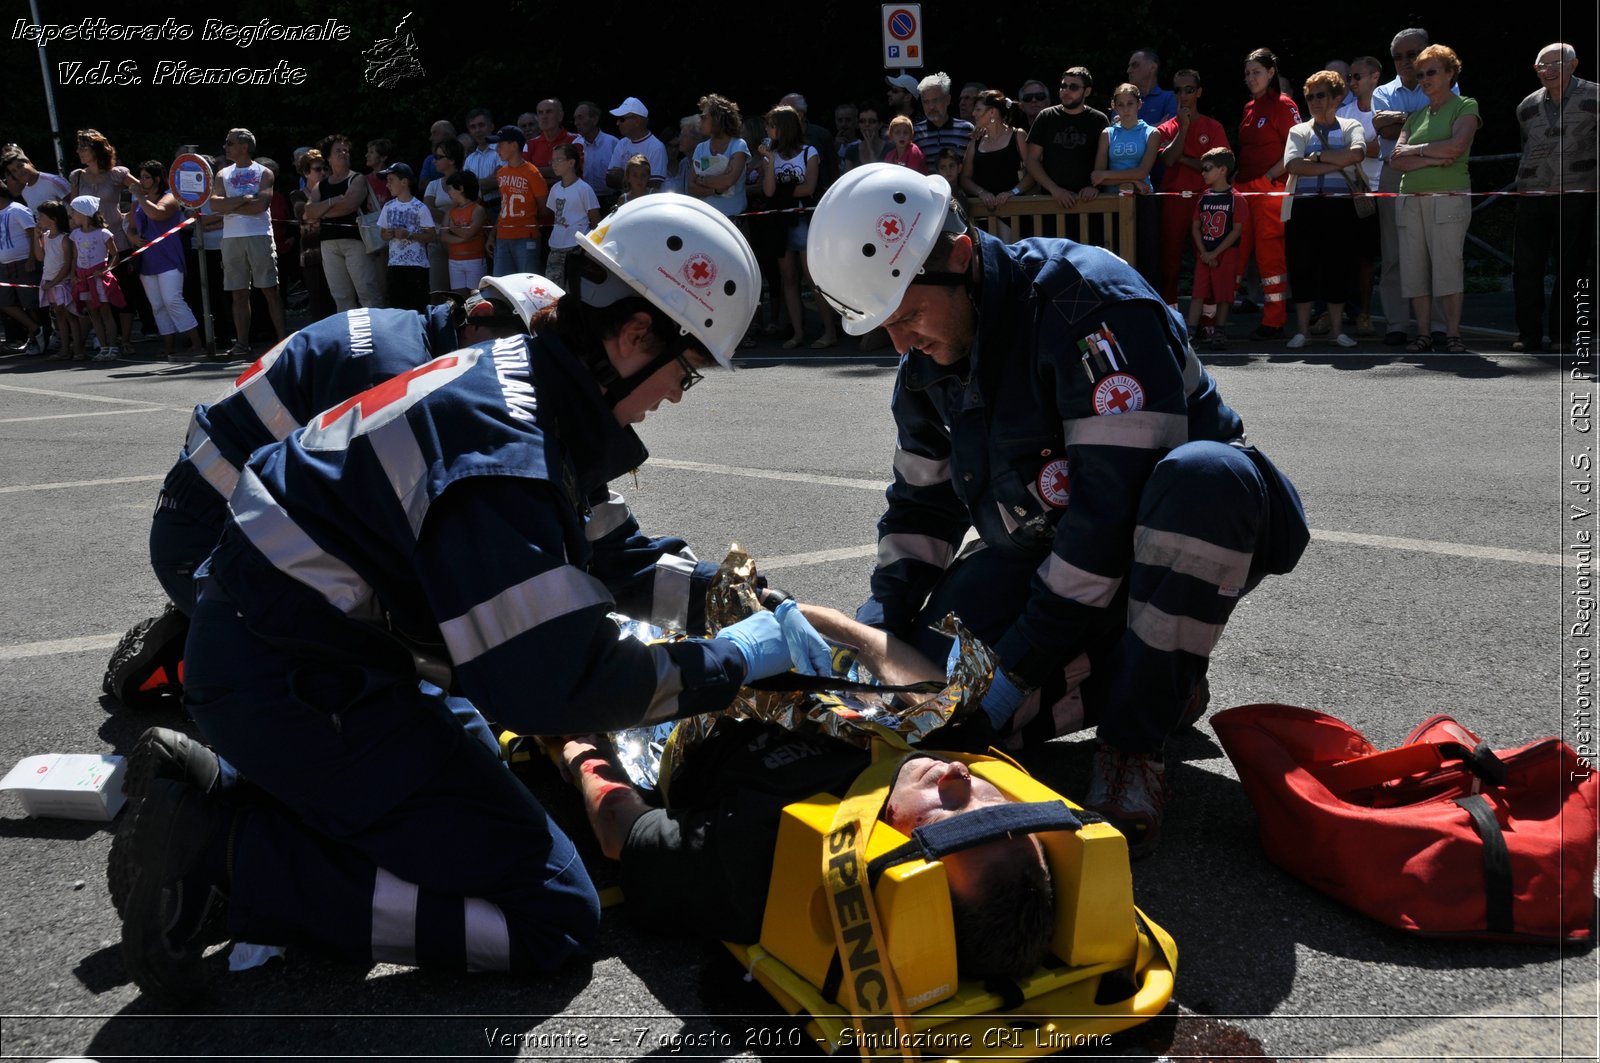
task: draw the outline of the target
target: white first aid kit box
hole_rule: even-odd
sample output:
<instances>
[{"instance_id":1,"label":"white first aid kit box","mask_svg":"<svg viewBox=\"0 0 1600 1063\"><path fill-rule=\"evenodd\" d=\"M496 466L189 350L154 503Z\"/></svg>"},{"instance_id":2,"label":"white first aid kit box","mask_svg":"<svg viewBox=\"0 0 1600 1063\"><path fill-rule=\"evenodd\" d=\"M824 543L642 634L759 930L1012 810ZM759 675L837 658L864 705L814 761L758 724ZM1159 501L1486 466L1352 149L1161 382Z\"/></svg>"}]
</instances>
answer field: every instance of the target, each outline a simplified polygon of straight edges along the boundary
<instances>
[{"instance_id":1,"label":"white first aid kit box","mask_svg":"<svg viewBox=\"0 0 1600 1063\"><path fill-rule=\"evenodd\" d=\"M25 812L31 817L51 817L101 821L112 821L125 802L122 786L124 757L93 754L51 754L25 757L0 780L0 790L14 791L22 800Z\"/></svg>"}]
</instances>

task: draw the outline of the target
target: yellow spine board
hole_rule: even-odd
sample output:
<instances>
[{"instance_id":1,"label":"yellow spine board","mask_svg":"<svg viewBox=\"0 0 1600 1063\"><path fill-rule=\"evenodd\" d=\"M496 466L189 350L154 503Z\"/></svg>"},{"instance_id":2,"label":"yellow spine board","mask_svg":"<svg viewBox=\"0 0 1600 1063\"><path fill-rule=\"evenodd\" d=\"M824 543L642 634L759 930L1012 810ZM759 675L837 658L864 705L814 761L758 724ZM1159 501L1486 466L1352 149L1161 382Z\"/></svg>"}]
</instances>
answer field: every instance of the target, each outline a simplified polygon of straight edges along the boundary
<instances>
[{"instance_id":1,"label":"yellow spine board","mask_svg":"<svg viewBox=\"0 0 1600 1063\"><path fill-rule=\"evenodd\" d=\"M760 944L727 947L790 1014L805 1014L810 1034L828 1050L957 1059L999 1054L1026 1059L1084 1045L1083 1038L1135 1026L1159 1013L1171 998L1177 951L1170 936L1135 910L1125 839L1107 824L1087 824L1077 832L1038 833L1055 888L1057 915L1051 950L1066 966L1042 968L1018 983L1023 1004L1006 1012L1002 999L976 983L957 980L948 888L941 862L912 861L886 870L872 894L884 969L899 988L905 1014L897 1025L858 1023L848 976L841 980L836 1003L824 999L821 991L838 945L835 909L824 883L828 837L840 812L840 799L824 793L787 806L781 820ZM1017 801L1065 800L1005 758L957 755L974 772ZM862 866L906 839L879 821L856 856ZM1132 996L1107 1004L1095 1003L1103 976L1122 971L1135 986ZM884 785L903 750L877 748L875 766L862 776L881 774Z\"/></svg>"}]
</instances>

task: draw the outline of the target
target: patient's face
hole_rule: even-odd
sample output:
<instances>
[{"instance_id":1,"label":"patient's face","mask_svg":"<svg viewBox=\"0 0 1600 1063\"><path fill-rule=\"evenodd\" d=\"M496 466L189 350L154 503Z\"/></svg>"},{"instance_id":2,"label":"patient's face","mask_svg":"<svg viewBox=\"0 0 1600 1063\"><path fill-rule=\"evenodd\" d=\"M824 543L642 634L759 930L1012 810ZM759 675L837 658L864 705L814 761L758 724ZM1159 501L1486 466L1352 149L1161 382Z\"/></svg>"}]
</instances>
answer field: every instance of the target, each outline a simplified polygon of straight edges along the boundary
<instances>
[{"instance_id":1,"label":"patient's face","mask_svg":"<svg viewBox=\"0 0 1600 1063\"><path fill-rule=\"evenodd\" d=\"M984 807L1007 803L1009 799L989 781L973 776L965 764L929 754L920 754L905 761L895 777L882 815L885 822L908 836L914 829ZM976 900L977 886L988 866L1016 859L1038 859L1038 849L1030 835L999 839L941 858L954 895Z\"/></svg>"},{"instance_id":2,"label":"patient's face","mask_svg":"<svg viewBox=\"0 0 1600 1063\"><path fill-rule=\"evenodd\" d=\"M909 758L898 771L886 803L883 819L902 833L909 835L913 829L985 806L1005 803L1008 799L991 783L973 776L965 764L929 754L921 754Z\"/></svg>"}]
</instances>

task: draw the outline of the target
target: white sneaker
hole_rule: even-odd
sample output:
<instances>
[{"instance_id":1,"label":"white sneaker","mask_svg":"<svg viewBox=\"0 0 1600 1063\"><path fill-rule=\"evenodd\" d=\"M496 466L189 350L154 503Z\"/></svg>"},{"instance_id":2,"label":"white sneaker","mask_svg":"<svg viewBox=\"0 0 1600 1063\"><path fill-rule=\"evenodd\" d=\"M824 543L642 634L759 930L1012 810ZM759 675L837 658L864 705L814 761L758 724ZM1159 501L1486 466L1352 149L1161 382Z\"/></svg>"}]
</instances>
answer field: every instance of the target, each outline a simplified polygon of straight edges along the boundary
<instances>
[{"instance_id":1,"label":"white sneaker","mask_svg":"<svg viewBox=\"0 0 1600 1063\"><path fill-rule=\"evenodd\" d=\"M59 333L53 331L48 342L45 346L45 350L51 352L59 351L61 348L61 342Z\"/></svg>"},{"instance_id":2,"label":"white sneaker","mask_svg":"<svg viewBox=\"0 0 1600 1063\"><path fill-rule=\"evenodd\" d=\"M1097 742L1089 790L1082 803L1084 808L1099 812L1127 839L1130 857L1135 859L1151 854L1158 841L1169 792L1164 777L1164 763L1161 758L1123 753L1102 742Z\"/></svg>"},{"instance_id":3,"label":"white sneaker","mask_svg":"<svg viewBox=\"0 0 1600 1063\"><path fill-rule=\"evenodd\" d=\"M24 355L40 355L44 353L44 347L40 338L40 332L35 332L29 339L23 349Z\"/></svg>"},{"instance_id":4,"label":"white sneaker","mask_svg":"<svg viewBox=\"0 0 1600 1063\"><path fill-rule=\"evenodd\" d=\"M1304 333L1296 333L1288 340L1286 345L1288 349L1300 349L1306 346L1307 339Z\"/></svg>"},{"instance_id":5,"label":"white sneaker","mask_svg":"<svg viewBox=\"0 0 1600 1063\"><path fill-rule=\"evenodd\" d=\"M108 361L116 359L120 356L120 348L115 345L102 347L94 356L92 360L99 361Z\"/></svg>"},{"instance_id":6,"label":"white sneaker","mask_svg":"<svg viewBox=\"0 0 1600 1063\"><path fill-rule=\"evenodd\" d=\"M1357 341L1345 333L1340 333L1335 338L1335 343L1342 348L1352 348L1357 346Z\"/></svg>"}]
</instances>

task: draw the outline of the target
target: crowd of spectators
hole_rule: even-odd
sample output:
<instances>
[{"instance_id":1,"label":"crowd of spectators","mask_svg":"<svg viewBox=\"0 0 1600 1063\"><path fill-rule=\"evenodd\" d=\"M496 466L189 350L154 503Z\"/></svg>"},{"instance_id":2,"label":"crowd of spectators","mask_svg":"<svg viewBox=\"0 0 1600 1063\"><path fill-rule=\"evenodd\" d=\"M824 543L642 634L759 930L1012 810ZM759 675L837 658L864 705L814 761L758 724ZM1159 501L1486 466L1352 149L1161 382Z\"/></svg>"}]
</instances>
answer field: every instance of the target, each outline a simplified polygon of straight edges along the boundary
<instances>
[{"instance_id":1,"label":"crowd of spectators","mask_svg":"<svg viewBox=\"0 0 1600 1063\"><path fill-rule=\"evenodd\" d=\"M360 306L421 305L431 290L469 291L484 273L545 272L560 283L569 248L620 201L666 191L695 196L741 222L762 265L770 297L750 334L782 335L787 349L808 343L808 314L821 325L813 349L838 343L838 322L820 303L807 310L806 210L842 171L880 161L943 174L971 208L1002 212L1000 235L1056 235L1053 221L1007 205L1020 196L1047 196L1066 211L1067 236L1107 244L1105 218L1073 209L1109 195L1134 196L1135 264L1173 306L1189 259L1206 273L1202 305L1189 311L1199 339L1222 345L1227 309L1254 310L1244 282L1252 265L1263 305L1252 339L1303 347L1317 333L1350 347L1381 311L1386 345L1462 352L1463 249L1471 208L1468 159L1482 117L1476 101L1460 92L1461 57L1410 27L1391 40L1392 79L1377 55L1332 60L1305 79L1297 101L1271 49L1251 50L1241 67L1249 97L1237 124L1204 113L1202 71L1184 67L1163 87L1159 54L1139 47L1098 109L1094 74L1084 65L1065 63L1053 100L1047 81L1022 80L1014 95L976 80L957 83L946 73L886 75L878 95L833 106L831 129L813 122L799 92L758 110L709 92L692 114L664 119L636 95L609 109L586 99L571 111L552 96L503 125L483 106L430 123L420 166L401 158L389 137L367 140L359 169L351 162L356 141L339 131L295 152L288 173L257 151L249 129L230 129L215 160L216 190L182 240L162 238L190 216L169 190L160 161L129 171L104 133L88 128L77 134L78 167L64 177L40 172L16 144L0 154L6 187L0 230L0 280L29 286L0 288L0 308L29 352L42 352L50 313L61 350L126 348L136 320L170 352L179 336L200 347L198 256L207 256L217 348L237 357L285 330L284 292L315 317ZM1574 77L1576 52L1558 43L1541 51L1534 69L1541 87L1514 110L1525 144L1518 192L1584 191L1568 208L1592 212L1595 183L1595 83ZM1553 257L1563 291L1592 275L1593 248L1580 241L1591 225L1563 225L1559 198L1518 200L1516 254L1518 351L1571 342L1562 299L1544 303L1543 276ZM88 255L61 242L79 222L71 204L94 200L108 236L109 283L65 286L66 257ZM74 314L103 287L109 324L82 331ZM1201 197L1226 191L1229 205L1201 210Z\"/></svg>"}]
</instances>

